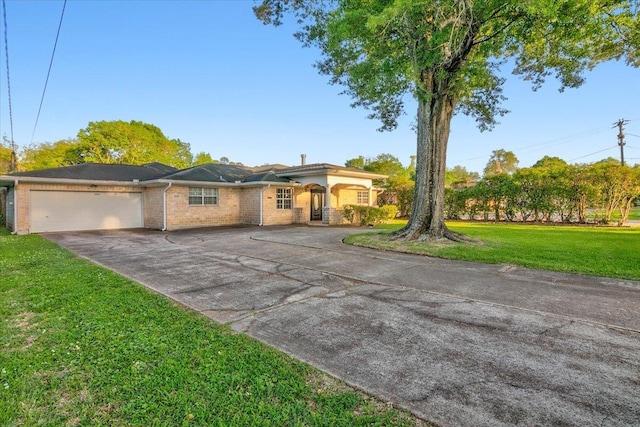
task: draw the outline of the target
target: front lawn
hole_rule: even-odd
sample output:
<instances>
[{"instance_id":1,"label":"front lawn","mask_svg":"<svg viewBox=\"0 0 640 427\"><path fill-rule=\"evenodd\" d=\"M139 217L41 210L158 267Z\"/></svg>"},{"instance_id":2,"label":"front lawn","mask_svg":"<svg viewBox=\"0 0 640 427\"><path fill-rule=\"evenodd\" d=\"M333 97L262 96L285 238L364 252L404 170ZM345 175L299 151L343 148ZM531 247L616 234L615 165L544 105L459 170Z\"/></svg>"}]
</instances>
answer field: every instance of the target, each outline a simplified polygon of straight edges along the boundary
<instances>
[{"instance_id":1,"label":"front lawn","mask_svg":"<svg viewBox=\"0 0 640 427\"><path fill-rule=\"evenodd\" d=\"M419 420L352 389L324 374L244 335L240 335L176 304L123 277L85 261L38 236L11 236L0 234L0 406L0 426L29 425L192 426L276 426L427 425Z\"/></svg>"},{"instance_id":2,"label":"front lawn","mask_svg":"<svg viewBox=\"0 0 640 427\"><path fill-rule=\"evenodd\" d=\"M392 224L379 226L380 231L349 236L345 241L347 243L383 249L415 253L454 259L492 263L517 265L531 268L625 279L640 280L640 228L527 225L519 224L467 222L448 222L449 228L477 239L481 242L476 244L409 242L401 242L391 241L385 233L401 228L405 222L396 221Z\"/></svg>"}]
</instances>

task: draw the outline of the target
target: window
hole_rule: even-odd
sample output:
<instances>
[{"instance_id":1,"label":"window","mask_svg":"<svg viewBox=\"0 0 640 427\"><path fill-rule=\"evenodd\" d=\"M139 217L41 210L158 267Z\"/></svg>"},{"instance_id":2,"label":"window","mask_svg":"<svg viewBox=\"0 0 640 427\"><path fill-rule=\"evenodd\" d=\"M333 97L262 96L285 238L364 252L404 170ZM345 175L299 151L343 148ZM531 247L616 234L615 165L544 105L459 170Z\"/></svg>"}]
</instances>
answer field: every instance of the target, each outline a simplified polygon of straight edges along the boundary
<instances>
[{"instance_id":1,"label":"window","mask_svg":"<svg viewBox=\"0 0 640 427\"><path fill-rule=\"evenodd\" d=\"M277 209L292 209L292 188L276 188L276 205Z\"/></svg>"},{"instance_id":2,"label":"window","mask_svg":"<svg viewBox=\"0 0 640 427\"><path fill-rule=\"evenodd\" d=\"M356 201L358 205L359 204L369 205L369 191L357 191Z\"/></svg>"},{"instance_id":3,"label":"window","mask_svg":"<svg viewBox=\"0 0 640 427\"><path fill-rule=\"evenodd\" d=\"M218 205L218 188L212 188L190 187L189 190L189 205Z\"/></svg>"}]
</instances>

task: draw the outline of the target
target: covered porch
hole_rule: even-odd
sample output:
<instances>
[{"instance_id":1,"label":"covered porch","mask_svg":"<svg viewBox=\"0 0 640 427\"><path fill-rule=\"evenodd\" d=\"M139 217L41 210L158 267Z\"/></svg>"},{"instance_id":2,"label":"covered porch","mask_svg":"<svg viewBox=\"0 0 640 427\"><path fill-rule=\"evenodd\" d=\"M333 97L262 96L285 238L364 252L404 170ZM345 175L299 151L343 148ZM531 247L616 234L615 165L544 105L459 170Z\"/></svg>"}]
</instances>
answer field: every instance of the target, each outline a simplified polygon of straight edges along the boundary
<instances>
[{"instance_id":1,"label":"covered porch","mask_svg":"<svg viewBox=\"0 0 640 427\"><path fill-rule=\"evenodd\" d=\"M313 223L327 225L337 225L345 222L342 213L344 205L353 205L376 206L378 193L382 190L374 186L373 180L384 180L386 176L349 168L325 164L316 164L312 165L304 165L279 172L279 174L285 175L300 184L295 200L295 207L298 211L298 223Z\"/></svg>"}]
</instances>

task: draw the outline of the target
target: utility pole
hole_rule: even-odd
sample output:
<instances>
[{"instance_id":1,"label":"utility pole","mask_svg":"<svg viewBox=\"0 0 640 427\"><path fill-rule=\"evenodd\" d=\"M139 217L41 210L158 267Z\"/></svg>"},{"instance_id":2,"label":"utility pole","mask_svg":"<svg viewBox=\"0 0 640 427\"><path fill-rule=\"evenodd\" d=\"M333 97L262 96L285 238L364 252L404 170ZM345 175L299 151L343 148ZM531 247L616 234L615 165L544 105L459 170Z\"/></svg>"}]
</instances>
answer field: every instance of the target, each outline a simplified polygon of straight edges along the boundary
<instances>
[{"instance_id":1,"label":"utility pole","mask_svg":"<svg viewBox=\"0 0 640 427\"><path fill-rule=\"evenodd\" d=\"M628 120L620 119L615 123L613 124L613 128L618 127L619 131L618 135L618 144L620 147L620 153L621 165L624 166L624 144L625 146L624 137L623 126L628 123Z\"/></svg>"}]
</instances>

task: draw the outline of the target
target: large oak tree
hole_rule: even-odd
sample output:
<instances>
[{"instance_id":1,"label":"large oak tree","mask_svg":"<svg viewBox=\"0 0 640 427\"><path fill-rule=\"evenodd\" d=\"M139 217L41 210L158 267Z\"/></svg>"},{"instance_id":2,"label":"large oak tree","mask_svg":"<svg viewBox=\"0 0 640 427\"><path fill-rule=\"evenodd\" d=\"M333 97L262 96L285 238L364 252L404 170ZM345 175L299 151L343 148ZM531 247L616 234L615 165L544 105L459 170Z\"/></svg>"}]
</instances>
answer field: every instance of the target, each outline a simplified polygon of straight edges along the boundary
<instances>
[{"instance_id":1,"label":"large oak tree","mask_svg":"<svg viewBox=\"0 0 640 427\"><path fill-rule=\"evenodd\" d=\"M287 14L295 15L300 25L297 37L306 45L319 47L323 55L317 66L320 72L331 76L331 82L345 86L345 92L354 99L353 106L362 106L373 111L369 117L379 119L383 130L394 130L408 94L417 99L417 152L415 198L409 223L396 236L407 239L462 238L445 227L443 211L446 152L451 120L456 111L475 116L481 130L490 129L506 111L501 108L503 76L501 68L507 65L514 67L513 72L538 87L551 75L561 82L561 89L581 86L583 72L606 60L622 59L634 66L639 66L640 35L637 0L263 0L253 10L264 23L279 25Z\"/></svg>"}]
</instances>

